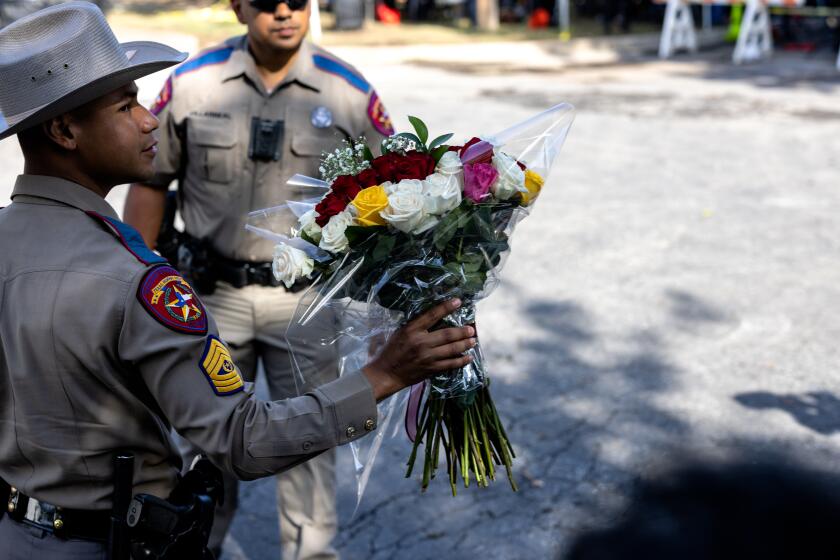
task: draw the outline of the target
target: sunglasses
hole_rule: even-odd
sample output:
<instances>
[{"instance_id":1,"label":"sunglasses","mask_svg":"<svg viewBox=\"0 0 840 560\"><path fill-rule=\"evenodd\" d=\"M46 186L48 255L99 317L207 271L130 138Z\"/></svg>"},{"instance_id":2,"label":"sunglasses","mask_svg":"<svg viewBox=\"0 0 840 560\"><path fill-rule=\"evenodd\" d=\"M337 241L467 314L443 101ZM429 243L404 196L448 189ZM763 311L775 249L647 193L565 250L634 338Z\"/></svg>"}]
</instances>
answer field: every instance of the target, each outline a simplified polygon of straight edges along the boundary
<instances>
[{"instance_id":1,"label":"sunglasses","mask_svg":"<svg viewBox=\"0 0 840 560\"><path fill-rule=\"evenodd\" d=\"M285 3L292 10L303 10L307 5L309 0L250 0L249 2L252 7L262 12L275 13L277 6L281 3Z\"/></svg>"}]
</instances>

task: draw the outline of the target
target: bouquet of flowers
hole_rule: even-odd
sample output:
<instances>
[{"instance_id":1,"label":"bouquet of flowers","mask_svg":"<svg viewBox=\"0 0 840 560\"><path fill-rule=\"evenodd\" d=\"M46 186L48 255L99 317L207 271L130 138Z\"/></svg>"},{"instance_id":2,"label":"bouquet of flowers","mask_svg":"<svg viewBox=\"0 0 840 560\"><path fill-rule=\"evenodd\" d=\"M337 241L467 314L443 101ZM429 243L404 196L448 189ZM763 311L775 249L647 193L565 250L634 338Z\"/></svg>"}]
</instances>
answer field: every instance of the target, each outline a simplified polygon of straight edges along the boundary
<instances>
[{"instance_id":1,"label":"bouquet of flowers","mask_svg":"<svg viewBox=\"0 0 840 560\"><path fill-rule=\"evenodd\" d=\"M274 275L289 288L302 278L317 278L299 307L290 329L302 328L329 311L332 325L312 345L337 348L342 368L359 368L387 334L441 301L456 297L464 303L438 327L475 325L475 303L492 292L509 248L514 227L538 198L551 165L561 147L573 119L573 107L563 103L492 136L451 145L452 133L431 139L426 125L418 118L408 117L415 131L398 134L382 141L378 158L363 139L348 139L344 147L324 156L320 168L321 180L295 175L289 183L326 191L323 195L251 213L248 229L275 241ZM422 489L426 489L436 474L443 454L453 496L460 478L467 487L473 478L480 487L495 479L497 467L503 466L513 489L512 461L515 455L489 390L490 384L480 343L469 351L473 359L468 366L441 374L411 389L406 414L406 431L413 442L406 477L412 474L422 443L423 447ZM306 357L319 353L291 347L296 371L303 371ZM374 441L374 456L386 423L381 421L380 433Z\"/></svg>"}]
</instances>

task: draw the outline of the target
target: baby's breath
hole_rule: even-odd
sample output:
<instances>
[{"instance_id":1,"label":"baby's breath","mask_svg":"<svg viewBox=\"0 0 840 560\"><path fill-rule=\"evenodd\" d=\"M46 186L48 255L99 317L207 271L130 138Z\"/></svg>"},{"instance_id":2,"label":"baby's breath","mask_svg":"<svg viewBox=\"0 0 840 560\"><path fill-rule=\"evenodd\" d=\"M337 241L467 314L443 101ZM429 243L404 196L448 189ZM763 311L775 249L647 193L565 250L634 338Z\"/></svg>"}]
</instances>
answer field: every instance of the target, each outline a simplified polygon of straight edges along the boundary
<instances>
[{"instance_id":1,"label":"baby's breath","mask_svg":"<svg viewBox=\"0 0 840 560\"><path fill-rule=\"evenodd\" d=\"M415 142L403 136L394 135L383 140L383 146L389 151L404 154L409 151L415 150L417 146Z\"/></svg>"},{"instance_id":2,"label":"baby's breath","mask_svg":"<svg viewBox=\"0 0 840 560\"><path fill-rule=\"evenodd\" d=\"M357 139L347 140L343 140L342 146L329 153L323 152L319 172L324 180L328 182L333 182L336 177L343 175L355 175L366 169L370 168L370 164L365 158L365 149L366 145L364 137L360 137Z\"/></svg>"}]
</instances>

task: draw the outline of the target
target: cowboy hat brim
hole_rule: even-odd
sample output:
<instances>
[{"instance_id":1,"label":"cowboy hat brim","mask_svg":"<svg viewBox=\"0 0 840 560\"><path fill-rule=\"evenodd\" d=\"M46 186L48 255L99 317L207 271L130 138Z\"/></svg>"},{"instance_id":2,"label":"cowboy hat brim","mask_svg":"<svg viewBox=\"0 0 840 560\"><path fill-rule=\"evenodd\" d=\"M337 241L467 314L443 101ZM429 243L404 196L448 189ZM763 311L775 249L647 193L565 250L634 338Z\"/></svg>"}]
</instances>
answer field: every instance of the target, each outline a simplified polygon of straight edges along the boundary
<instances>
[{"instance_id":1,"label":"cowboy hat brim","mask_svg":"<svg viewBox=\"0 0 840 560\"><path fill-rule=\"evenodd\" d=\"M0 115L0 140L1 140L86 104L140 78L172 66L184 61L188 55L160 43L145 41L121 43L129 59L129 66L100 77L54 100L20 114L14 115Z\"/></svg>"}]
</instances>

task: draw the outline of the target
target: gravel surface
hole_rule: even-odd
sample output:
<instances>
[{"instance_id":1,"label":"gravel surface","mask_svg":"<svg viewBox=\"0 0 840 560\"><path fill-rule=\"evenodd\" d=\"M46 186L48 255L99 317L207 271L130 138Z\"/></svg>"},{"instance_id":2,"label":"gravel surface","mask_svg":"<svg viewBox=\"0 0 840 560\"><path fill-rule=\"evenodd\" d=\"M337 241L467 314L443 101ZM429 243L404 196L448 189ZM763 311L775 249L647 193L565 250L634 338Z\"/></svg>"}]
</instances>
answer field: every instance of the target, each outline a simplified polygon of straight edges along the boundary
<instances>
[{"instance_id":1,"label":"gravel surface","mask_svg":"<svg viewBox=\"0 0 840 560\"><path fill-rule=\"evenodd\" d=\"M561 100L577 105L579 112L565 149L531 217L519 226L499 289L480 306L479 328L494 380L493 390L517 452L516 474L522 491L513 494L503 479L486 491L472 488L451 499L443 479L421 496L418 481L402 478L409 445L403 437L385 438L370 485L358 508L351 456L346 448L340 454L340 549L345 559L538 559L555 557L581 528L609 521L639 477L651 477L674 462L771 454L836 470L840 425L840 390L836 374L840 320L833 307L840 298L840 194L839 75L833 68L833 53L779 54L771 61L744 67L731 66L727 47L667 62L641 57L570 62L569 56L533 44L484 46L485 61L438 49L428 56L423 49L335 49L356 64L376 86L399 126L405 128L407 113L424 117L433 132L455 132L457 137L493 131ZM270 479L242 485L241 509L226 549L228 558L279 558L272 483ZM14 141L0 142L0 206L22 164ZM143 84L141 96L150 101L162 79L154 77ZM116 189L110 198L121 209L123 189Z\"/></svg>"}]
</instances>

